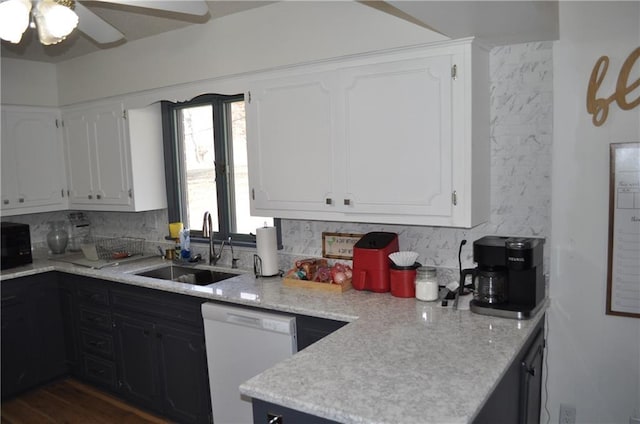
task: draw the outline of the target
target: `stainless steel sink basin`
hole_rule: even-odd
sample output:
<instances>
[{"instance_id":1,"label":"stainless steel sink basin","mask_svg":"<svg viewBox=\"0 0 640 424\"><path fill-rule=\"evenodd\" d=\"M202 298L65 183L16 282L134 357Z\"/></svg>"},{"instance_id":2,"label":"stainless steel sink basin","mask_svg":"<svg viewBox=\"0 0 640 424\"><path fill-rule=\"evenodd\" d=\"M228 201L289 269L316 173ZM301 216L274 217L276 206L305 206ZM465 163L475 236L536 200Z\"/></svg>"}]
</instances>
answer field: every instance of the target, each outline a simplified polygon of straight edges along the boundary
<instances>
[{"instance_id":1,"label":"stainless steel sink basin","mask_svg":"<svg viewBox=\"0 0 640 424\"><path fill-rule=\"evenodd\" d=\"M197 285L208 285L214 283L240 275L221 271L202 269L176 265L169 265L163 267L134 274L136 275L168 280Z\"/></svg>"}]
</instances>

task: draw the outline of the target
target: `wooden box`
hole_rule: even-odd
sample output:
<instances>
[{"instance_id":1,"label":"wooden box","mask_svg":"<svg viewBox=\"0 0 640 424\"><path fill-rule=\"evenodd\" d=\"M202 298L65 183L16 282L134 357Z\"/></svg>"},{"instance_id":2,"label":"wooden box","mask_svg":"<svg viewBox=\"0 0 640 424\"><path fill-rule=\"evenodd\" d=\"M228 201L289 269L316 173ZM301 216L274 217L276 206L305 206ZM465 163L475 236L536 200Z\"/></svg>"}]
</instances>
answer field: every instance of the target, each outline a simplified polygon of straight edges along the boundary
<instances>
[{"instance_id":1,"label":"wooden box","mask_svg":"<svg viewBox=\"0 0 640 424\"><path fill-rule=\"evenodd\" d=\"M351 279L347 280L341 284L332 283L332 284L327 283L323 283L305 280L292 279L288 278L284 278L282 283L286 286L291 287L295 287L306 288L320 291L335 292L341 293L348 290L352 289Z\"/></svg>"}]
</instances>

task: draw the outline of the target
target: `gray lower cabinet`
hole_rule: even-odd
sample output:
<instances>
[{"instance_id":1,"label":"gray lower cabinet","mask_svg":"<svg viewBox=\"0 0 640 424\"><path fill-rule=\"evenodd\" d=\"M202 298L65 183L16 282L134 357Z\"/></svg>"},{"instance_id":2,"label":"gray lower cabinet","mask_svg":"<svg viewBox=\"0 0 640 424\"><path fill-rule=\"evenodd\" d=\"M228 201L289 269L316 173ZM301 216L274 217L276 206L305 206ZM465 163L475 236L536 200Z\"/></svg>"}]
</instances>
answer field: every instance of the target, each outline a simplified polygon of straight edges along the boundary
<instances>
[{"instance_id":1,"label":"gray lower cabinet","mask_svg":"<svg viewBox=\"0 0 640 424\"><path fill-rule=\"evenodd\" d=\"M136 287L117 286L110 290L113 315L113 324L118 374L118 393L129 400L181 423L211 423L211 408L203 326L200 309L203 299Z\"/></svg>"},{"instance_id":2,"label":"gray lower cabinet","mask_svg":"<svg viewBox=\"0 0 640 424\"><path fill-rule=\"evenodd\" d=\"M200 309L203 299L114 283L82 276L61 274L59 296L64 324L64 344L67 354L67 364L71 374L85 382L107 390L138 406L180 423L211 423L211 411L203 327Z\"/></svg>"},{"instance_id":3,"label":"gray lower cabinet","mask_svg":"<svg viewBox=\"0 0 640 424\"><path fill-rule=\"evenodd\" d=\"M532 424L540 422L543 355L545 346L544 331L544 318L543 318L523 347L495 389L474 421L474 424L507 423Z\"/></svg>"},{"instance_id":4,"label":"gray lower cabinet","mask_svg":"<svg viewBox=\"0 0 640 424\"><path fill-rule=\"evenodd\" d=\"M301 315L296 315L297 343L297 347L298 351L302 350L349 323L346 322L320 318Z\"/></svg>"},{"instance_id":5,"label":"gray lower cabinet","mask_svg":"<svg viewBox=\"0 0 640 424\"><path fill-rule=\"evenodd\" d=\"M66 374L67 370L63 321L58 296L57 275L53 273L46 273L3 282L1 288L1 317L2 399L9 397Z\"/></svg>"}]
</instances>

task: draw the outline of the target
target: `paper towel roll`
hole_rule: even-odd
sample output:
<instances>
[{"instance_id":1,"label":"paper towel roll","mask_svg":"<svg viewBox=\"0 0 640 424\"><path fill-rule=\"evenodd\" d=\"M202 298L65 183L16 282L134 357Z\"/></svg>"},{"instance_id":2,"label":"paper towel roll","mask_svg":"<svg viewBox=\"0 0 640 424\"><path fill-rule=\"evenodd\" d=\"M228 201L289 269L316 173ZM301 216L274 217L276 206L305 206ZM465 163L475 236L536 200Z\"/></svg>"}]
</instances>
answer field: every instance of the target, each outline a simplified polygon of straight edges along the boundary
<instances>
[{"instance_id":1,"label":"paper towel roll","mask_svg":"<svg viewBox=\"0 0 640 424\"><path fill-rule=\"evenodd\" d=\"M256 229L256 238L257 254L261 260L261 276L273 276L279 273L277 253L277 236L275 227L263 227Z\"/></svg>"}]
</instances>

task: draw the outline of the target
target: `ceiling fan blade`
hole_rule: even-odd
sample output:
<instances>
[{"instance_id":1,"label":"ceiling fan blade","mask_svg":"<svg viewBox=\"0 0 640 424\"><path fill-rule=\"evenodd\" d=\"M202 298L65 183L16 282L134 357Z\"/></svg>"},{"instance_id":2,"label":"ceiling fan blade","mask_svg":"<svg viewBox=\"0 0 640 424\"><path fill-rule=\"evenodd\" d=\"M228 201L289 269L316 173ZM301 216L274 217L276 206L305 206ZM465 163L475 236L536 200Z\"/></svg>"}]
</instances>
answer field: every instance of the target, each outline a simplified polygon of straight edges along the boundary
<instances>
[{"instance_id":1,"label":"ceiling fan blade","mask_svg":"<svg viewBox=\"0 0 640 424\"><path fill-rule=\"evenodd\" d=\"M124 38L124 34L98 16L77 1L75 4L75 11L79 18L78 29L100 44L106 44L118 41Z\"/></svg>"},{"instance_id":2,"label":"ceiling fan blade","mask_svg":"<svg viewBox=\"0 0 640 424\"><path fill-rule=\"evenodd\" d=\"M145 0L96 0L98 1L107 3L120 4L144 8L154 9L200 16L205 15L210 11L205 0L175 0L171 1Z\"/></svg>"}]
</instances>

